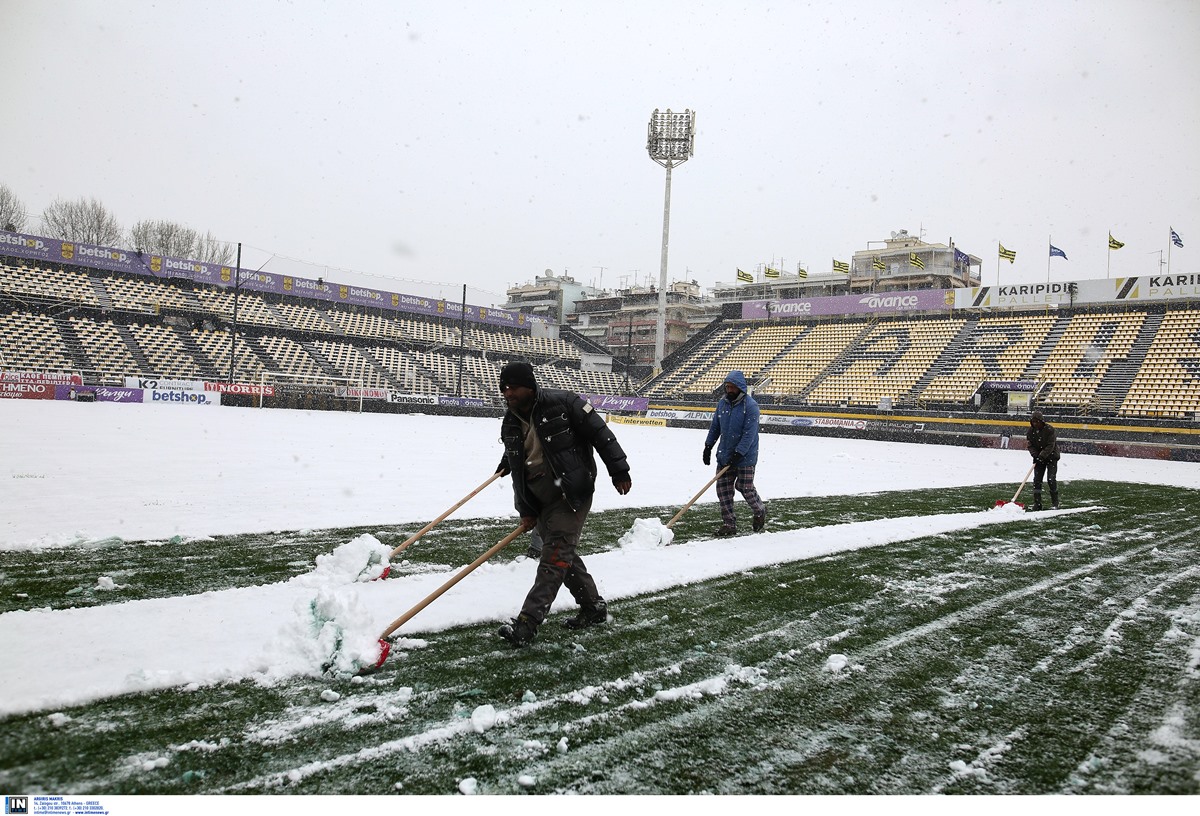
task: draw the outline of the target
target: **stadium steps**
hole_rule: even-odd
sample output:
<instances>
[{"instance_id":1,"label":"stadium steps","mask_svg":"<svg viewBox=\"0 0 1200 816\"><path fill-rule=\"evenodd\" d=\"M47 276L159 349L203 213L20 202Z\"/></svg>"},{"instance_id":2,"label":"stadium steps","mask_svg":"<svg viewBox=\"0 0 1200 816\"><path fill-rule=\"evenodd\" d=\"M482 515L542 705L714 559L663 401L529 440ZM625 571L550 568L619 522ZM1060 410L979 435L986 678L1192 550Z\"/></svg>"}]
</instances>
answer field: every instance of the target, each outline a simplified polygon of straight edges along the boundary
<instances>
[{"instance_id":1,"label":"stadium steps","mask_svg":"<svg viewBox=\"0 0 1200 816\"><path fill-rule=\"evenodd\" d=\"M97 299L99 307L102 311L109 311L113 309L114 305L104 284L102 279L93 276L89 274L88 279Z\"/></svg>"},{"instance_id":2,"label":"stadium steps","mask_svg":"<svg viewBox=\"0 0 1200 816\"><path fill-rule=\"evenodd\" d=\"M1133 382L1147 355L1164 317L1165 312L1153 311L1147 314L1131 347L1129 355L1121 360L1115 361L1096 390L1093 408L1100 412L1116 414L1131 390Z\"/></svg>"},{"instance_id":3,"label":"stadium steps","mask_svg":"<svg viewBox=\"0 0 1200 816\"><path fill-rule=\"evenodd\" d=\"M190 330L180 326L170 325L170 330L174 332L184 348L192 357L202 377L207 380L218 381L223 379L222 375L218 373L216 365L209 356L191 335Z\"/></svg>"},{"instance_id":4,"label":"stadium steps","mask_svg":"<svg viewBox=\"0 0 1200 816\"><path fill-rule=\"evenodd\" d=\"M387 384L390 389L397 392L403 392L406 390L393 372L388 369L374 354L366 345L355 345L356 350L372 367Z\"/></svg>"},{"instance_id":5,"label":"stadium steps","mask_svg":"<svg viewBox=\"0 0 1200 816\"><path fill-rule=\"evenodd\" d=\"M156 372L154 367L147 357L126 323L113 321L113 325L117 333L121 338L138 367L138 371L129 374L144 375L150 375Z\"/></svg>"},{"instance_id":6,"label":"stadium steps","mask_svg":"<svg viewBox=\"0 0 1200 816\"><path fill-rule=\"evenodd\" d=\"M799 330L793 338L785 344L773 358L765 364L755 377L758 383L756 391L762 388L764 383L770 384L773 369L795 349L813 329L811 325L796 326ZM777 395L777 399L791 395Z\"/></svg>"},{"instance_id":7,"label":"stadium steps","mask_svg":"<svg viewBox=\"0 0 1200 816\"><path fill-rule=\"evenodd\" d=\"M306 339L303 339L298 342L304 350L321 369L326 376L333 378L346 378L346 373L337 367L310 341Z\"/></svg>"},{"instance_id":8,"label":"stadium steps","mask_svg":"<svg viewBox=\"0 0 1200 816\"><path fill-rule=\"evenodd\" d=\"M72 367L95 375L98 371L97 365L85 349L74 324L65 316L51 318L62 338L64 348L71 357Z\"/></svg>"},{"instance_id":9,"label":"stadium steps","mask_svg":"<svg viewBox=\"0 0 1200 816\"><path fill-rule=\"evenodd\" d=\"M1065 315L1059 315L1041 345L1032 357L1021 378L1036 380L1035 390L1030 400L1035 400L1039 392L1046 384L1041 378L1041 372L1052 351L1057 345L1070 321L1070 317Z\"/></svg>"},{"instance_id":10,"label":"stadium steps","mask_svg":"<svg viewBox=\"0 0 1200 816\"><path fill-rule=\"evenodd\" d=\"M899 397L896 403L904 405L915 405L920 395L937 376L952 374L962 362L962 349L967 340L975 331L978 325L978 316L967 318L959 332L909 391Z\"/></svg>"}]
</instances>

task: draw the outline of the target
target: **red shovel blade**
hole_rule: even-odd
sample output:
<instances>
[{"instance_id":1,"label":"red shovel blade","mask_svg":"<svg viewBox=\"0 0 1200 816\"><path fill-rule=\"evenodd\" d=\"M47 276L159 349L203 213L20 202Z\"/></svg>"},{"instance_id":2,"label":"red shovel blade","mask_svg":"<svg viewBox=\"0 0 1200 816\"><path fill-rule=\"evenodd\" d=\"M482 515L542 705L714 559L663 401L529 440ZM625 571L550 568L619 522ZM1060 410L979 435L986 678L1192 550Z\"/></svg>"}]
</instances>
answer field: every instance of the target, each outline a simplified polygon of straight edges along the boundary
<instances>
[{"instance_id":1,"label":"red shovel blade","mask_svg":"<svg viewBox=\"0 0 1200 816\"><path fill-rule=\"evenodd\" d=\"M1013 504L1024 509L1025 505L1020 502L1014 502L1006 500L996 500L995 507L1001 507L1006 505Z\"/></svg>"}]
</instances>

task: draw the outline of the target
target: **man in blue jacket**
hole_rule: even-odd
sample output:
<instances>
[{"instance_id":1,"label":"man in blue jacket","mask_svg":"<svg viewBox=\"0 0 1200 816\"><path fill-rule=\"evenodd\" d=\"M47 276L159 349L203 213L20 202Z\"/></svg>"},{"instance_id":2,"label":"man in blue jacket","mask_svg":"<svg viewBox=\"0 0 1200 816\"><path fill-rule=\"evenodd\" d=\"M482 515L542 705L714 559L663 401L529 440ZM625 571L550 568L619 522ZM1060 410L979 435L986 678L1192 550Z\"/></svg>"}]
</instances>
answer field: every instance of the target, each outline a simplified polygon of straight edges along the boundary
<instances>
[{"instance_id":1,"label":"man in blue jacket","mask_svg":"<svg viewBox=\"0 0 1200 816\"><path fill-rule=\"evenodd\" d=\"M724 383L725 395L717 404L704 447L702 459L705 465L711 465L712 446L720 438L720 443L717 450L717 470L730 466L717 481L717 491L723 523L716 535L722 537L735 536L737 529L734 507L734 490L740 491L753 512L753 530L758 533L766 524L766 508L754 486L754 479L759 447L759 406L748 392L745 378L741 370L732 370Z\"/></svg>"}]
</instances>

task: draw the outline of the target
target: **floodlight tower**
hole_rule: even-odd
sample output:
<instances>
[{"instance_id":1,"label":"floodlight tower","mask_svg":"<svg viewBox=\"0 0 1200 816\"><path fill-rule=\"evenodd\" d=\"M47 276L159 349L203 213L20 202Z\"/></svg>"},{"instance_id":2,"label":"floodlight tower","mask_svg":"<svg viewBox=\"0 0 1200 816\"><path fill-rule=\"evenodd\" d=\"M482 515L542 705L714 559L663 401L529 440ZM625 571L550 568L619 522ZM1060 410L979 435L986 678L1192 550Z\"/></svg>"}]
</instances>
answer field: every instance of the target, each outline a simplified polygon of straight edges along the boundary
<instances>
[{"instance_id":1,"label":"floodlight tower","mask_svg":"<svg viewBox=\"0 0 1200 816\"><path fill-rule=\"evenodd\" d=\"M647 150L651 159L666 168L666 178L656 336L656 345L654 363L655 373L660 372L665 354L666 336L667 274L671 181L672 168L684 162L694 154L695 114L690 108L681 113L674 113L669 109L662 113L657 109L653 112L648 128Z\"/></svg>"}]
</instances>

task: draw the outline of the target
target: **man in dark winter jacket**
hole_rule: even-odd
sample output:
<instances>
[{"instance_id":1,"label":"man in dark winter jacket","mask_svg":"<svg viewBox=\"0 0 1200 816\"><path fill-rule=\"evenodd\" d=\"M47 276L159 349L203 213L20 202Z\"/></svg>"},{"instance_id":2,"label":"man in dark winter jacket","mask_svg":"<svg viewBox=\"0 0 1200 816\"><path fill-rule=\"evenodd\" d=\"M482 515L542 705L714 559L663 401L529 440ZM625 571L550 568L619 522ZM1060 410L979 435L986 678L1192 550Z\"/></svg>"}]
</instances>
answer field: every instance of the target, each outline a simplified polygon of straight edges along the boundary
<instances>
[{"instance_id":1,"label":"man in dark winter jacket","mask_svg":"<svg viewBox=\"0 0 1200 816\"><path fill-rule=\"evenodd\" d=\"M1042 483L1045 476L1050 493L1052 508L1059 509L1059 496L1056 479L1058 462L1061 456L1058 446L1054 427L1044 421L1041 411L1033 411L1030 418L1030 427L1026 435L1028 449L1034 461L1034 479L1033 486L1034 504L1032 510L1042 511Z\"/></svg>"},{"instance_id":2,"label":"man in dark winter jacket","mask_svg":"<svg viewBox=\"0 0 1200 816\"><path fill-rule=\"evenodd\" d=\"M501 627L498 633L516 648L531 644L561 586L565 584L579 606L578 614L564 622L570 628L581 628L606 622L607 607L576 548L593 499L597 469L593 451L599 453L618 493L627 494L632 486L625 454L609 428L587 401L571 391L538 387L531 364L513 361L502 368L499 387L509 408L502 421L501 437L505 450L496 472L512 475L515 503L525 529L535 528L543 543L534 583L517 618Z\"/></svg>"},{"instance_id":3,"label":"man in dark winter jacket","mask_svg":"<svg viewBox=\"0 0 1200 816\"><path fill-rule=\"evenodd\" d=\"M754 486L754 479L759 447L759 406L748 392L745 377L740 370L732 370L724 383L725 395L717 404L704 447L702 460L705 465L711 464L712 446L720 439L717 451L717 468L730 467L717 481L717 491L723 523L716 534L723 538L736 534L736 517L734 511L734 490L740 491L752 510L753 516L752 526L755 532L761 531L766 521L766 508Z\"/></svg>"}]
</instances>

